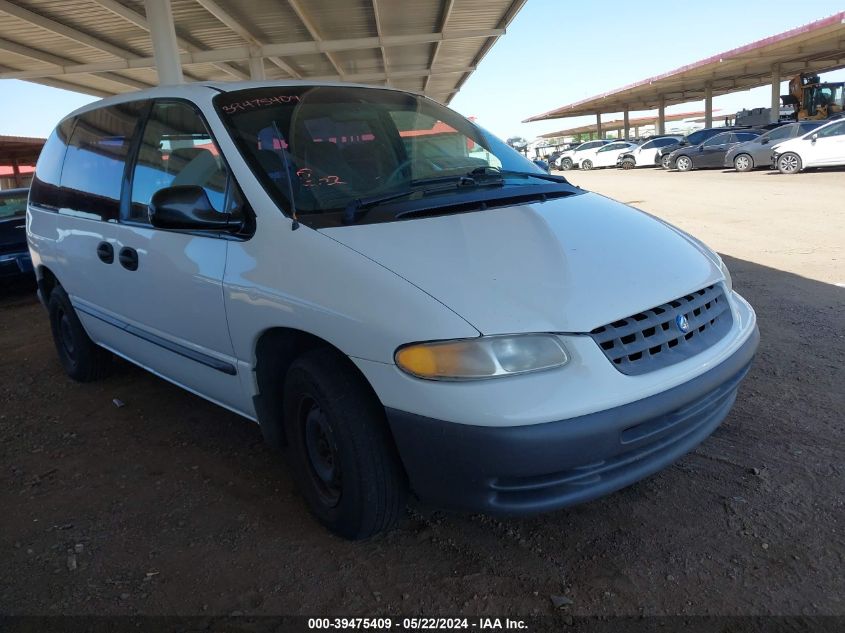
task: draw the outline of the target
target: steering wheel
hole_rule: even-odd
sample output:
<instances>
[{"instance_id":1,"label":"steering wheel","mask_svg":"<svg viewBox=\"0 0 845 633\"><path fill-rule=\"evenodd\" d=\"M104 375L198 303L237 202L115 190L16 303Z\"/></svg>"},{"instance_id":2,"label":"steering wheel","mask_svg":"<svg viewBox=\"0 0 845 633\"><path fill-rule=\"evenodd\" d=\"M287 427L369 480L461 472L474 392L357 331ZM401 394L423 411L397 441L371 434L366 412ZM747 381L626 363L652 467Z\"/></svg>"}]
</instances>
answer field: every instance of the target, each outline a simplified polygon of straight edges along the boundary
<instances>
[{"instance_id":1,"label":"steering wheel","mask_svg":"<svg viewBox=\"0 0 845 633\"><path fill-rule=\"evenodd\" d=\"M391 184L400 174L405 169L415 163L422 164L433 171L440 171L440 168L432 161L428 159L408 158L399 164L384 180L382 187L385 187Z\"/></svg>"}]
</instances>

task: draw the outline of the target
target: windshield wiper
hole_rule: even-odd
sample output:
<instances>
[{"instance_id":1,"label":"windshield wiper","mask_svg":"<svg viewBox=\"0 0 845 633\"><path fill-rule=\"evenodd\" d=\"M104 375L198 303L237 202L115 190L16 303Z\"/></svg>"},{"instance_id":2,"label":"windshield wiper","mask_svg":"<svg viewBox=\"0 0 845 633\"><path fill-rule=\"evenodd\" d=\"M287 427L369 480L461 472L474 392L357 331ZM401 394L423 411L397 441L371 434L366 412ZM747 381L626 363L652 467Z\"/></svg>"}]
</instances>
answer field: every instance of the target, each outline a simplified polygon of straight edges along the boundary
<instances>
[{"instance_id":1,"label":"windshield wiper","mask_svg":"<svg viewBox=\"0 0 845 633\"><path fill-rule=\"evenodd\" d=\"M461 176L456 183L447 186L424 188L414 188L392 193L366 198L359 198L351 200L344 209L343 224L351 224L361 219L370 210L382 204L417 194L421 196L463 189L473 189L481 187L495 187L504 185L504 179L500 177L479 182L469 176Z\"/></svg>"}]
</instances>

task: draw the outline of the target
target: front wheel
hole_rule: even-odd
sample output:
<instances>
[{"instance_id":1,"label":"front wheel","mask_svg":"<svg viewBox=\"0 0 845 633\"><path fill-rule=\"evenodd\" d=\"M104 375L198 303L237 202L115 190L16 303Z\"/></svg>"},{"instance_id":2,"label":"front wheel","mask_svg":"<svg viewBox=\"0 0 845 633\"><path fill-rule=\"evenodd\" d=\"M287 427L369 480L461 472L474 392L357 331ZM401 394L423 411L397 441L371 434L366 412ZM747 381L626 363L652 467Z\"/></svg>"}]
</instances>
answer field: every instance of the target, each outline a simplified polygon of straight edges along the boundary
<instances>
[{"instance_id":1,"label":"front wheel","mask_svg":"<svg viewBox=\"0 0 845 633\"><path fill-rule=\"evenodd\" d=\"M569 170L573 167L573 163L571 159L570 158L566 158L561 161L561 169L564 170Z\"/></svg>"},{"instance_id":2,"label":"front wheel","mask_svg":"<svg viewBox=\"0 0 845 633\"><path fill-rule=\"evenodd\" d=\"M582 161L581 165L581 169L586 170L590 170L593 168L593 164L591 160L587 159L586 159Z\"/></svg>"},{"instance_id":3,"label":"front wheel","mask_svg":"<svg viewBox=\"0 0 845 633\"><path fill-rule=\"evenodd\" d=\"M48 302L48 311L52 334L59 359L69 377L80 382L90 382L105 377L111 370L112 354L92 341L85 331L63 287L57 286L50 294Z\"/></svg>"},{"instance_id":4,"label":"front wheel","mask_svg":"<svg viewBox=\"0 0 845 633\"><path fill-rule=\"evenodd\" d=\"M660 159L660 164L663 169L668 170L671 168L671 163L669 155L668 154L664 156Z\"/></svg>"},{"instance_id":5,"label":"front wheel","mask_svg":"<svg viewBox=\"0 0 845 633\"><path fill-rule=\"evenodd\" d=\"M682 172L686 172L691 170L693 166L692 160L687 156L680 156L675 160L675 165L678 170Z\"/></svg>"},{"instance_id":6,"label":"front wheel","mask_svg":"<svg viewBox=\"0 0 845 633\"><path fill-rule=\"evenodd\" d=\"M778 157L777 167L780 172L784 174L794 174L799 172L802 168L802 162L800 156L792 152L788 152Z\"/></svg>"},{"instance_id":7,"label":"front wheel","mask_svg":"<svg viewBox=\"0 0 845 633\"><path fill-rule=\"evenodd\" d=\"M620 164L621 168L625 170L632 169L636 166L635 165L634 161L629 160L625 160Z\"/></svg>"},{"instance_id":8,"label":"front wheel","mask_svg":"<svg viewBox=\"0 0 845 633\"><path fill-rule=\"evenodd\" d=\"M349 539L362 539L391 528L398 520L405 503L407 488L406 478L389 431L383 406L350 361L334 350L322 348L307 352L291 365L284 384L284 423L289 463L300 490L314 516L334 533Z\"/></svg>"},{"instance_id":9,"label":"front wheel","mask_svg":"<svg viewBox=\"0 0 845 633\"><path fill-rule=\"evenodd\" d=\"M753 169L753 160L749 155L745 154L741 154L736 156L733 162L736 171L741 172L747 172Z\"/></svg>"}]
</instances>

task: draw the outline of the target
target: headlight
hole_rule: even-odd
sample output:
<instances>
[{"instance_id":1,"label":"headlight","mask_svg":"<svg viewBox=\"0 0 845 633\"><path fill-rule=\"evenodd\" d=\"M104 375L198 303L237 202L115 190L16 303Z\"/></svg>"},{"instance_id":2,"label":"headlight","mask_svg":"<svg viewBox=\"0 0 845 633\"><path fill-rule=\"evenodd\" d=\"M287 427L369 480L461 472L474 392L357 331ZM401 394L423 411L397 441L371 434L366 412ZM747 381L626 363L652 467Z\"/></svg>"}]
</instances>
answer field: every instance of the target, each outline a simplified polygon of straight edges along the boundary
<instances>
[{"instance_id":1,"label":"headlight","mask_svg":"<svg viewBox=\"0 0 845 633\"><path fill-rule=\"evenodd\" d=\"M519 374L559 367L568 362L568 356L556 336L544 334L494 336L460 340L413 344L401 347L395 353L396 364L404 371L419 378L437 380L474 380Z\"/></svg>"}]
</instances>

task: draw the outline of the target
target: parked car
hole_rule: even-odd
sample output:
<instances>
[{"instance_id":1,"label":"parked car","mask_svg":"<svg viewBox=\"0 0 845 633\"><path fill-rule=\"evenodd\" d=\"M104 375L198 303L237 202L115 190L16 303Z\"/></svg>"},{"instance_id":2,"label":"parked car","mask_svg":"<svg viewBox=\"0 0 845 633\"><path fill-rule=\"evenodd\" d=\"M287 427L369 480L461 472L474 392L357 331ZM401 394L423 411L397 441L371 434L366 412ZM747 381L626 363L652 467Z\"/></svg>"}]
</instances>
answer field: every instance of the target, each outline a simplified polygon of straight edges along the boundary
<instances>
[{"instance_id":1,"label":"parked car","mask_svg":"<svg viewBox=\"0 0 845 633\"><path fill-rule=\"evenodd\" d=\"M666 169L672 168L669 162L668 156L676 150L686 146L693 146L698 145L715 135L728 131L738 131L751 129L747 127L717 127L713 128L703 128L695 131L685 136L676 144L671 144L660 148L655 158L655 163Z\"/></svg>"},{"instance_id":2,"label":"parked car","mask_svg":"<svg viewBox=\"0 0 845 633\"><path fill-rule=\"evenodd\" d=\"M6 281L32 275L33 269L26 238L26 224L25 220L28 191L25 187L16 189L0 190L0 279Z\"/></svg>"},{"instance_id":3,"label":"parked car","mask_svg":"<svg viewBox=\"0 0 845 633\"><path fill-rule=\"evenodd\" d=\"M582 169L588 170L596 168L615 166L619 155L623 152L629 151L636 146L634 143L623 141L614 141L598 147L594 149L575 154L575 158L578 162L578 167Z\"/></svg>"},{"instance_id":4,"label":"parked car","mask_svg":"<svg viewBox=\"0 0 845 633\"><path fill-rule=\"evenodd\" d=\"M769 168L772 164L772 147L775 143L801 135L823 124L818 121L802 121L779 126L749 141L739 143L729 148L724 160L724 167L733 167L736 171L745 172L761 167Z\"/></svg>"},{"instance_id":5,"label":"parked car","mask_svg":"<svg viewBox=\"0 0 845 633\"><path fill-rule=\"evenodd\" d=\"M750 141L761 135L760 131L753 130L723 132L713 136L701 143L693 146L689 145L678 149L671 153L668 157L669 166L683 172L693 169L722 167L727 153L733 145Z\"/></svg>"},{"instance_id":6,"label":"parked car","mask_svg":"<svg viewBox=\"0 0 845 633\"><path fill-rule=\"evenodd\" d=\"M628 152L624 152L620 154L617 160L617 166L626 169L644 166L654 166L657 154L661 148L676 144L683 139L683 135L660 135L662 136L653 137L640 144Z\"/></svg>"},{"instance_id":7,"label":"parked car","mask_svg":"<svg viewBox=\"0 0 845 633\"><path fill-rule=\"evenodd\" d=\"M571 149L562 152L558 158L556 164L559 169L564 170L568 170L579 164L582 157L586 156L599 148L611 142L610 140L599 139L582 143Z\"/></svg>"},{"instance_id":8,"label":"parked car","mask_svg":"<svg viewBox=\"0 0 845 633\"><path fill-rule=\"evenodd\" d=\"M113 352L258 424L268 442L281 449L308 506L321 523L344 537L363 538L390 527L401 514L409 490L433 506L511 514L544 512L604 495L660 470L702 442L725 419L755 352L759 335L753 309L734 290L723 260L703 243L657 218L549 175L474 123L424 96L381 87L276 82L169 85L88 104L59 123L38 159L28 210L28 241L60 362L71 379L90 382L107 374Z\"/></svg>"},{"instance_id":9,"label":"parked car","mask_svg":"<svg viewBox=\"0 0 845 633\"><path fill-rule=\"evenodd\" d=\"M772 147L773 155L773 163L780 172L786 174L794 174L807 168L845 165L845 119L840 118L829 122L798 137L780 142Z\"/></svg>"}]
</instances>

